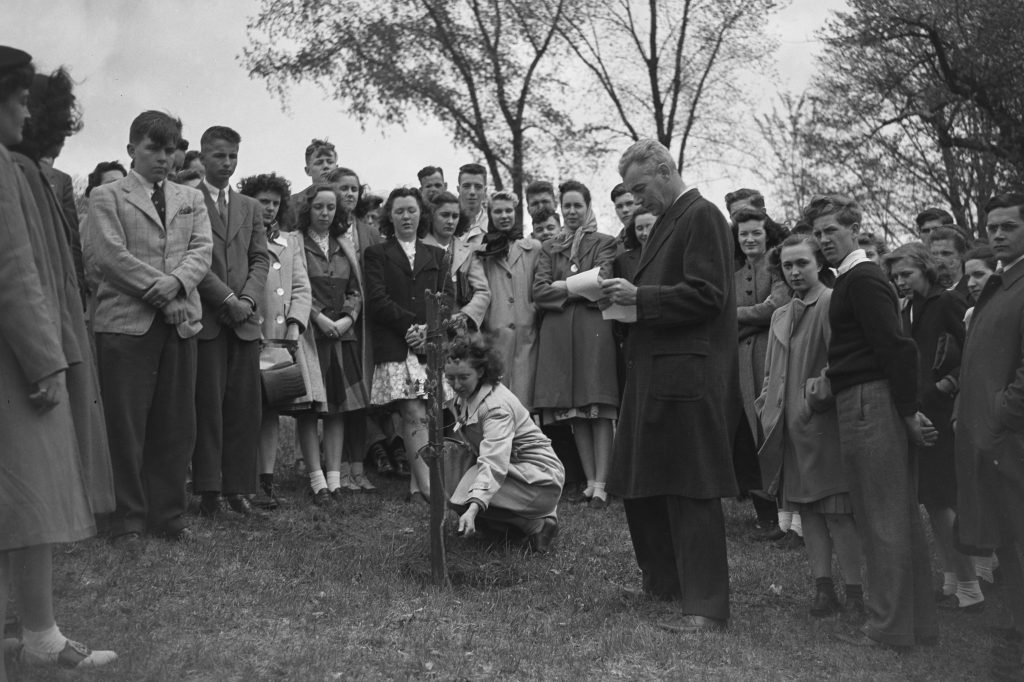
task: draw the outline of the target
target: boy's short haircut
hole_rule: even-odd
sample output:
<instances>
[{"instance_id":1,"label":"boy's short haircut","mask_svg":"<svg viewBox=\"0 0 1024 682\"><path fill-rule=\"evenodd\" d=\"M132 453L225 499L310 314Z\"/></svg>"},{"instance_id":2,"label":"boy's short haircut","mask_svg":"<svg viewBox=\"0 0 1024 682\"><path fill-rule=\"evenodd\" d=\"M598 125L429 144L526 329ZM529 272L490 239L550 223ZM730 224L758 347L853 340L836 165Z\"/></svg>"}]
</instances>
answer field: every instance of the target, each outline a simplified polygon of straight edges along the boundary
<instances>
[{"instance_id":1,"label":"boy's short haircut","mask_svg":"<svg viewBox=\"0 0 1024 682\"><path fill-rule=\"evenodd\" d=\"M554 196L555 194L554 188L551 182L544 180L537 180L528 184L525 190L525 194L527 197L546 193Z\"/></svg>"},{"instance_id":2,"label":"boy's short haircut","mask_svg":"<svg viewBox=\"0 0 1024 682\"><path fill-rule=\"evenodd\" d=\"M624 194L630 194L623 183L617 183L613 188L610 195L611 201L614 203L618 198Z\"/></svg>"},{"instance_id":3,"label":"boy's short haircut","mask_svg":"<svg viewBox=\"0 0 1024 682\"><path fill-rule=\"evenodd\" d=\"M444 176L442 168L435 166L426 166L417 172L417 179L421 181L435 174L440 174L443 180Z\"/></svg>"},{"instance_id":4,"label":"boy's short haircut","mask_svg":"<svg viewBox=\"0 0 1024 682\"><path fill-rule=\"evenodd\" d=\"M315 157L323 156L329 154L337 159L337 153L334 145L328 141L314 138L305 150L305 161L307 165Z\"/></svg>"},{"instance_id":5,"label":"boy's short haircut","mask_svg":"<svg viewBox=\"0 0 1024 682\"><path fill-rule=\"evenodd\" d=\"M554 209L544 208L536 212L536 214L532 217L532 223L534 227L553 217L558 225L561 225L560 215Z\"/></svg>"},{"instance_id":6,"label":"boy's short haircut","mask_svg":"<svg viewBox=\"0 0 1024 682\"><path fill-rule=\"evenodd\" d=\"M217 140L222 140L233 145L239 145L241 141L241 137L237 132L230 128L225 126L212 126L205 131L202 136L200 142L201 147L211 144Z\"/></svg>"},{"instance_id":7,"label":"boy's short haircut","mask_svg":"<svg viewBox=\"0 0 1024 682\"><path fill-rule=\"evenodd\" d=\"M161 146L172 146L176 147L181 138L182 124L181 120L173 117L166 113L154 110L148 110L138 115L133 121L130 128L129 140L130 144L137 144L147 137L155 143Z\"/></svg>"},{"instance_id":8,"label":"boy's short haircut","mask_svg":"<svg viewBox=\"0 0 1024 682\"><path fill-rule=\"evenodd\" d=\"M483 177L485 184L487 175L486 170L482 165L475 163L469 163L460 167L458 175L458 181L460 185L463 175L479 175Z\"/></svg>"}]
</instances>

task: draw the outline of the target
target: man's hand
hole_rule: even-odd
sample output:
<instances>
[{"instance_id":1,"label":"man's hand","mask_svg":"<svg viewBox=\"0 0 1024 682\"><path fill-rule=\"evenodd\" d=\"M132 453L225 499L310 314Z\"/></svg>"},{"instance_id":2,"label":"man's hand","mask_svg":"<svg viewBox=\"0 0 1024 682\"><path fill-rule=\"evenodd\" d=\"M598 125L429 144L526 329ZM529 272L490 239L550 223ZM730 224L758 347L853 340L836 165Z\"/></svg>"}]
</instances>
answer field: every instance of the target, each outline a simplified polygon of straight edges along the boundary
<instances>
[{"instance_id":1,"label":"man's hand","mask_svg":"<svg viewBox=\"0 0 1024 682\"><path fill-rule=\"evenodd\" d=\"M253 316L254 311L249 301L232 296L222 304L220 311L221 321L231 327L235 327L241 324Z\"/></svg>"},{"instance_id":2,"label":"man's hand","mask_svg":"<svg viewBox=\"0 0 1024 682\"><path fill-rule=\"evenodd\" d=\"M42 412L48 411L57 405L66 398L66 383L64 370L61 370L39 381L36 385L36 390L29 395L30 402L37 411Z\"/></svg>"},{"instance_id":3,"label":"man's hand","mask_svg":"<svg viewBox=\"0 0 1024 682\"><path fill-rule=\"evenodd\" d=\"M923 413L919 412L912 416L904 417L905 427L907 431L908 437L913 444L923 447L930 447L936 443L938 436L938 431Z\"/></svg>"},{"instance_id":4,"label":"man's hand","mask_svg":"<svg viewBox=\"0 0 1024 682\"><path fill-rule=\"evenodd\" d=\"M186 300L181 298L174 298L162 308L165 322L169 324L176 325L183 323L187 321L187 310L188 306Z\"/></svg>"},{"instance_id":5,"label":"man's hand","mask_svg":"<svg viewBox=\"0 0 1024 682\"><path fill-rule=\"evenodd\" d=\"M601 281L601 286L605 299L613 303L621 305L636 305L637 301L637 287L627 280L620 278L609 278Z\"/></svg>"},{"instance_id":6,"label":"man's hand","mask_svg":"<svg viewBox=\"0 0 1024 682\"><path fill-rule=\"evenodd\" d=\"M177 278L172 275L165 275L158 278L143 295L142 300L147 303L161 309L174 299L181 290L181 284Z\"/></svg>"}]
</instances>

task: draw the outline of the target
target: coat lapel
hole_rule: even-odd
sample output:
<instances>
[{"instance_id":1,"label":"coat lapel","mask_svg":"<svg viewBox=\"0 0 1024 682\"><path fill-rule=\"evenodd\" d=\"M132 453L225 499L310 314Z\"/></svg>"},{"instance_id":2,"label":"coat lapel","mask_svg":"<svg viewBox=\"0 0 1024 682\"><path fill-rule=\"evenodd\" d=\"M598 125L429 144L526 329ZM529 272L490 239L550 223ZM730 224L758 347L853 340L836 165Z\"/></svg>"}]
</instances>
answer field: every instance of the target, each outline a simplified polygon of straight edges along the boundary
<instances>
[{"instance_id":1,"label":"coat lapel","mask_svg":"<svg viewBox=\"0 0 1024 682\"><path fill-rule=\"evenodd\" d=\"M386 251L388 258L400 268L402 272L410 275L414 272L410 267L409 262L401 246L395 238L388 241L388 247ZM419 258L421 249L417 248L417 259Z\"/></svg>"},{"instance_id":2,"label":"coat lapel","mask_svg":"<svg viewBox=\"0 0 1024 682\"><path fill-rule=\"evenodd\" d=\"M184 197L180 186L175 183L167 181L164 185L165 190L166 216L168 223L174 218L184 205Z\"/></svg>"},{"instance_id":3,"label":"coat lapel","mask_svg":"<svg viewBox=\"0 0 1024 682\"><path fill-rule=\"evenodd\" d=\"M123 189L127 194L126 200L137 207L155 223L162 230L166 230L153 203L150 192L143 185L133 173L129 173L129 181L123 185ZM166 188L169 183L165 182L165 198L166 196ZM169 218L172 214L166 214Z\"/></svg>"},{"instance_id":4,"label":"coat lapel","mask_svg":"<svg viewBox=\"0 0 1024 682\"><path fill-rule=\"evenodd\" d=\"M338 245L348 260L361 290L364 290L363 281L363 276L359 262L359 259L352 244L348 240L343 237L334 240Z\"/></svg>"},{"instance_id":5,"label":"coat lapel","mask_svg":"<svg viewBox=\"0 0 1024 682\"><path fill-rule=\"evenodd\" d=\"M695 188L685 191L668 210L660 216L653 227L652 232L642 250L641 257L634 277L635 281L665 243L673 231L673 224L701 195Z\"/></svg>"},{"instance_id":6,"label":"coat lapel","mask_svg":"<svg viewBox=\"0 0 1024 682\"><path fill-rule=\"evenodd\" d=\"M198 187L203 194L212 230L217 235L226 242L227 240L227 228L221 220L216 204L208 190L204 182L200 182Z\"/></svg>"},{"instance_id":7,"label":"coat lapel","mask_svg":"<svg viewBox=\"0 0 1024 682\"><path fill-rule=\"evenodd\" d=\"M243 202L240 195L236 192L229 192L228 197L228 221L226 241L230 242L239 231L243 222Z\"/></svg>"}]
</instances>

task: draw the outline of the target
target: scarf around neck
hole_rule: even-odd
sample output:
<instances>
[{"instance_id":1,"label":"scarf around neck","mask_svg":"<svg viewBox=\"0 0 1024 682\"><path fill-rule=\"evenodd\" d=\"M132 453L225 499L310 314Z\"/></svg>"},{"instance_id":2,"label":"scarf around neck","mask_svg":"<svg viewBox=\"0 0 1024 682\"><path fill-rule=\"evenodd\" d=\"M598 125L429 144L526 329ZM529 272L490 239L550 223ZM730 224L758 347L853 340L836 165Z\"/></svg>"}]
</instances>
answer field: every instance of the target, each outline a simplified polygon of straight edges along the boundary
<instances>
[{"instance_id":1,"label":"scarf around neck","mask_svg":"<svg viewBox=\"0 0 1024 682\"><path fill-rule=\"evenodd\" d=\"M579 259L579 251L581 243L585 235L597 231L597 220L592 208L588 206L587 211L580 227L573 231L563 226L562 230L553 238L556 242L551 251L560 252L570 248L569 258L571 263L580 266Z\"/></svg>"}]
</instances>

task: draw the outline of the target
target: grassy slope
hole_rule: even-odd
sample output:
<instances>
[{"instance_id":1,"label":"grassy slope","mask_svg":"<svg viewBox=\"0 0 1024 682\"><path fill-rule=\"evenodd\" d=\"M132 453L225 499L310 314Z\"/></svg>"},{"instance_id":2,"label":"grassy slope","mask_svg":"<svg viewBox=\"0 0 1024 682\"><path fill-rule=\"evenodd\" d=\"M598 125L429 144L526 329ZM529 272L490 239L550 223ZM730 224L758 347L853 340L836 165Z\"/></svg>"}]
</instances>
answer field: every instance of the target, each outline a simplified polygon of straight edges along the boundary
<instances>
[{"instance_id":1,"label":"grassy slope","mask_svg":"<svg viewBox=\"0 0 1024 682\"><path fill-rule=\"evenodd\" d=\"M748 540L745 522L750 506L726 502L734 615L728 635L679 636L659 630L653 623L672 614L668 606L628 604L618 597L621 586L638 586L639 579L620 503L602 512L564 505L556 552L546 557L529 556L516 547L450 538L451 591L428 587L429 567L425 544L426 507L403 503L404 483L383 482L380 494L351 496L339 509L318 511L306 501L300 479L285 475L286 492L292 503L265 522L191 520L200 542L187 547L151 540L134 561L97 539L57 551L58 619L64 632L99 648L115 648L122 659L112 668L73 675L81 680L291 680L374 679L507 680L617 679L918 680L973 679L983 673L990 642L980 628L1004 615L994 602L982 616L941 613L942 645L904 653L858 649L829 640L834 621L807 617L812 588L803 551L783 551ZM73 674L13 668L13 680L67 679Z\"/></svg>"}]
</instances>

